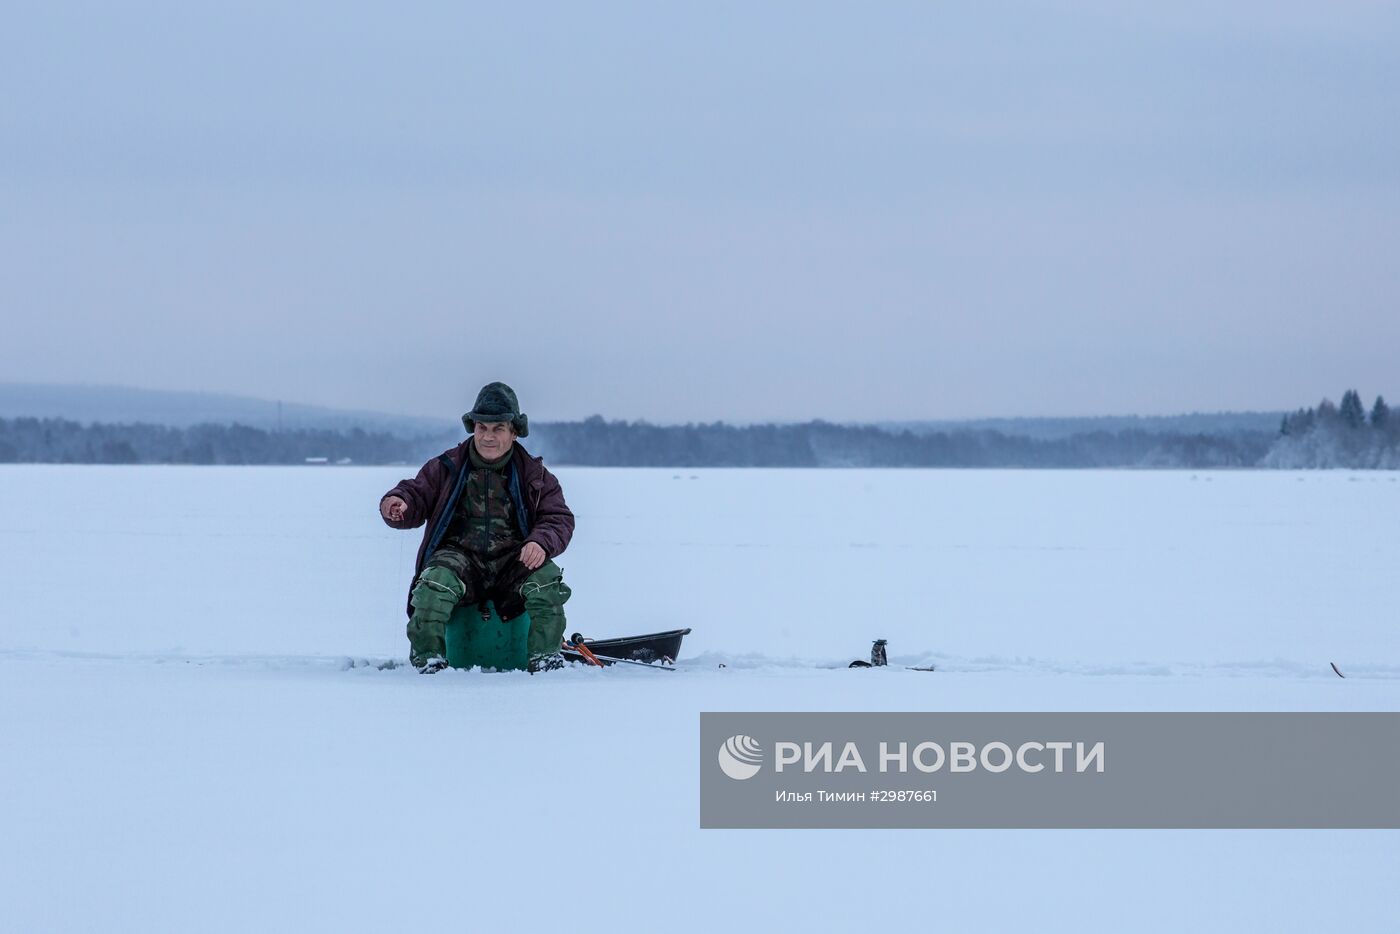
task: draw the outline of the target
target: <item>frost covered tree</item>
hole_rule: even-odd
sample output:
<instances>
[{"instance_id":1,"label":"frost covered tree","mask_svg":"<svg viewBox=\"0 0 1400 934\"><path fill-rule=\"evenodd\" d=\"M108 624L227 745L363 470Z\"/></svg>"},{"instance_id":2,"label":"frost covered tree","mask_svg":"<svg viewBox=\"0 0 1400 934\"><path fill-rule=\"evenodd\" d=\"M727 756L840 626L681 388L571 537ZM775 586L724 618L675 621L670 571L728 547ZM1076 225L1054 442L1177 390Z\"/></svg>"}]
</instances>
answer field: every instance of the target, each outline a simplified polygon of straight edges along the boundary
<instances>
[{"instance_id":1,"label":"frost covered tree","mask_svg":"<svg viewBox=\"0 0 1400 934\"><path fill-rule=\"evenodd\" d=\"M1338 406L1329 399L1324 398L1315 409L1315 424L1322 426L1334 425L1340 421Z\"/></svg>"},{"instance_id":2,"label":"frost covered tree","mask_svg":"<svg viewBox=\"0 0 1400 934\"><path fill-rule=\"evenodd\" d=\"M1347 390L1343 395L1339 413L1342 421L1347 427L1355 429L1363 427L1366 422L1366 414L1358 392L1354 390Z\"/></svg>"},{"instance_id":3,"label":"frost covered tree","mask_svg":"<svg viewBox=\"0 0 1400 934\"><path fill-rule=\"evenodd\" d=\"M1303 435L1312 429L1316 419L1316 410L1309 408L1300 408L1295 412L1284 417L1284 429L1281 433L1285 435Z\"/></svg>"},{"instance_id":4,"label":"frost covered tree","mask_svg":"<svg viewBox=\"0 0 1400 934\"><path fill-rule=\"evenodd\" d=\"M1370 422L1373 428L1382 429L1386 427L1389 420L1389 409L1383 397L1378 395L1372 408L1370 416Z\"/></svg>"}]
</instances>

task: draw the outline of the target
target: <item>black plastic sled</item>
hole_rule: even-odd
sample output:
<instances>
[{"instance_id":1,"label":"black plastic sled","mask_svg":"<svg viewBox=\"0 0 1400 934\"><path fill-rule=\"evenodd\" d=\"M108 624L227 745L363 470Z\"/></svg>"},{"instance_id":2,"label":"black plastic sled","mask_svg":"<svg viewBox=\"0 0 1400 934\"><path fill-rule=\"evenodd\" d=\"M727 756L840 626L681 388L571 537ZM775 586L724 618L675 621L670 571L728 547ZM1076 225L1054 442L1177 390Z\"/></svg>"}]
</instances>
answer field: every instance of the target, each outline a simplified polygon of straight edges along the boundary
<instances>
[{"instance_id":1,"label":"black plastic sled","mask_svg":"<svg viewBox=\"0 0 1400 934\"><path fill-rule=\"evenodd\" d=\"M652 634L604 639L589 639L576 633L571 636L570 644L581 644L596 656L605 666L611 664L613 659L645 663L673 664L679 653L683 637L691 632L690 628ZM561 650L565 660L588 663L582 654L566 646Z\"/></svg>"}]
</instances>

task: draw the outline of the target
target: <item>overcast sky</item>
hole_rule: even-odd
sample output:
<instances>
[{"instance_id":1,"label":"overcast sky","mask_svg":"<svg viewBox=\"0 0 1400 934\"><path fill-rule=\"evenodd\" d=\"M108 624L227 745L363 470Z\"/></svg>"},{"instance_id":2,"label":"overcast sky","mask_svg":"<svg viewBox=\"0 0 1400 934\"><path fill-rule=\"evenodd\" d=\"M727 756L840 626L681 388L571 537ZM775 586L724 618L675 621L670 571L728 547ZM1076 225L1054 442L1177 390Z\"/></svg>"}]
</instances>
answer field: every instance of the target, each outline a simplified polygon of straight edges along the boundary
<instances>
[{"instance_id":1,"label":"overcast sky","mask_svg":"<svg viewBox=\"0 0 1400 934\"><path fill-rule=\"evenodd\" d=\"M428 415L457 414L486 380L511 381L531 416L544 420L592 415L660 420L893 419L1293 408L1346 389L1400 396L1400 18L1393 3L887 4L523 4L181 3L28 4L7 8L0 49L0 381L84 382L216 391Z\"/></svg>"}]
</instances>

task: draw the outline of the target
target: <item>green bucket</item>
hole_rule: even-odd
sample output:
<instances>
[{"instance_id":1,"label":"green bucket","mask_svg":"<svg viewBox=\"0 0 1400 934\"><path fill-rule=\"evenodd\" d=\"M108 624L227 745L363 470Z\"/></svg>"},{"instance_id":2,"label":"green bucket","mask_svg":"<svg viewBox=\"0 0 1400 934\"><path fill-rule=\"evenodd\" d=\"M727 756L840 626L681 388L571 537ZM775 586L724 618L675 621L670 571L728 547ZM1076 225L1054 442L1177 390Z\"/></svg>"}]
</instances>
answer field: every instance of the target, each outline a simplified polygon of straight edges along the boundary
<instances>
[{"instance_id":1,"label":"green bucket","mask_svg":"<svg viewBox=\"0 0 1400 934\"><path fill-rule=\"evenodd\" d=\"M463 669L476 667L500 670L525 670L528 662L528 636L530 628L530 617L526 612L508 621L502 621L497 614L493 603L488 600L485 605L489 611L489 618L483 619L480 605L460 606L455 609L445 628L446 656L450 667Z\"/></svg>"}]
</instances>

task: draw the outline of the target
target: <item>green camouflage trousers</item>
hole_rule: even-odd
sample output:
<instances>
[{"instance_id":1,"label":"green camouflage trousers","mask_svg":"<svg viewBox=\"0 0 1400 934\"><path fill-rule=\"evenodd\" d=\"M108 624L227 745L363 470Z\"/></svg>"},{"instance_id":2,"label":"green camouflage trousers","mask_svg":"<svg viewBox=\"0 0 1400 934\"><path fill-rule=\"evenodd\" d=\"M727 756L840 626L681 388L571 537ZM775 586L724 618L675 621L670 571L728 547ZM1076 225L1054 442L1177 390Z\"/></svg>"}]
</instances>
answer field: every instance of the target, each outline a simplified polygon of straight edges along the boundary
<instances>
[{"instance_id":1,"label":"green camouflage trousers","mask_svg":"<svg viewBox=\"0 0 1400 934\"><path fill-rule=\"evenodd\" d=\"M562 571L552 560L548 560L529 576L518 591L524 600L524 608L531 619L528 640L528 654L530 658L553 654L559 651L567 625L564 607L572 592L570 588L562 579Z\"/></svg>"},{"instance_id":2,"label":"green camouflage trousers","mask_svg":"<svg viewBox=\"0 0 1400 934\"><path fill-rule=\"evenodd\" d=\"M558 652L567 624L563 606L571 596L571 589L562 579L562 570L550 559L515 586L496 587L494 581L480 581L472 569L458 560L459 554L445 554L441 548L429 561L414 588L412 601L414 609L407 626L411 662L417 667L433 656L446 658L445 626L458 603L473 604L485 599L493 599L499 616L511 620L523 612L530 614L527 655L532 658ZM465 595L458 599L433 579L442 575L445 568L464 580Z\"/></svg>"}]
</instances>

